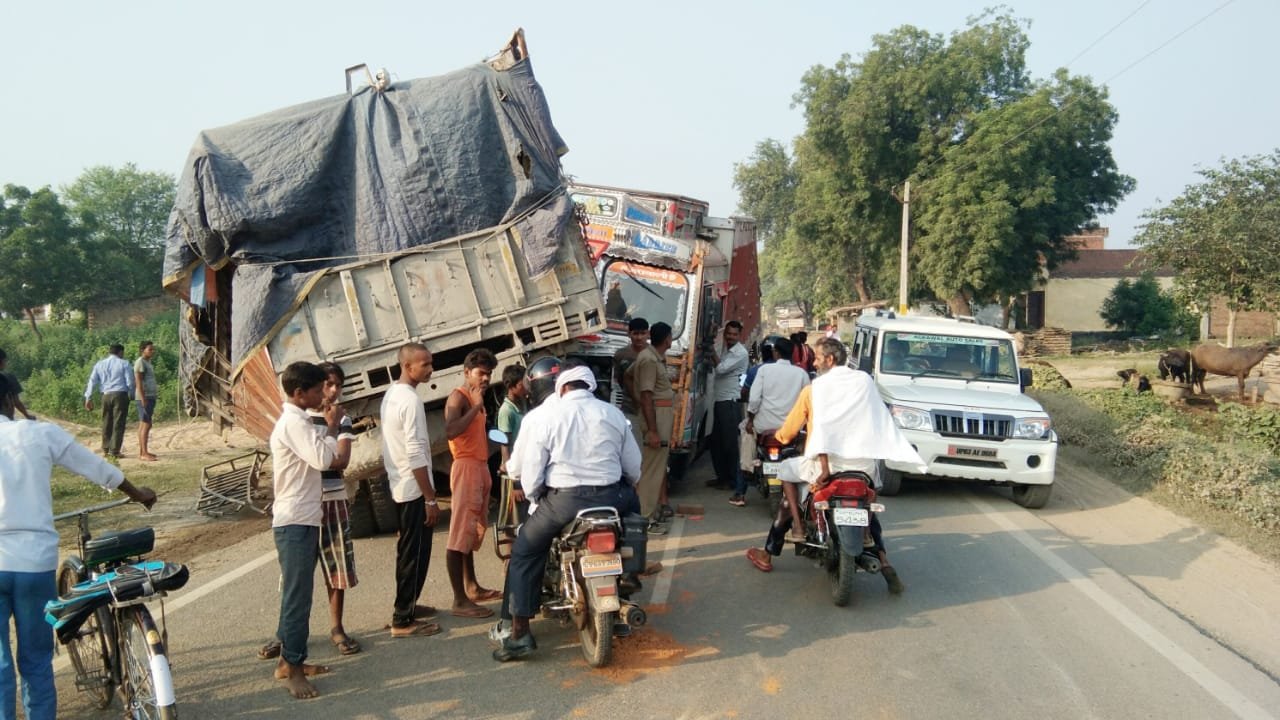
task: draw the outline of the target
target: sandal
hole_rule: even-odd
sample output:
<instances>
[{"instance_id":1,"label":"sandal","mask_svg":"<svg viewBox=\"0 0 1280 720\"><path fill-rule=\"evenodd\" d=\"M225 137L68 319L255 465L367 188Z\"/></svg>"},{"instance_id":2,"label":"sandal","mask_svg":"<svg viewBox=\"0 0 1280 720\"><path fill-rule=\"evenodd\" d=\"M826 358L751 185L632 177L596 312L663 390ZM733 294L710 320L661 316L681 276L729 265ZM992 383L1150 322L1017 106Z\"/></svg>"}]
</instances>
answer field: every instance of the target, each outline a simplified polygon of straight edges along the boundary
<instances>
[{"instance_id":1,"label":"sandal","mask_svg":"<svg viewBox=\"0 0 1280 720\"><path fill-rule=\"evenodd\" d=\"M659 520L666 520L675 517L675 510L669 505L662 505L659 511Z\"/></svg>"},{"instance_id":2,"label":"sandal","mask_svg":"<svg viewBox=\"0 0 1280 720\"><path fill-rule=\"evenodd\" d=\"M441 632L441 628L438 624L430 622L420 622L416 621L408 626L400 627L392 627L390 635L396 639L420 636L429 636L437 634Z\"/></svg>"},{"instance_id":3,"label":"sandal","mask_svg":"<svg viewBox=\"0 0 1280 720\"><path fill-rule=\"evenodd\" d=\"M281 654L282 646L278 639L272 639L262 646L257 653L258 658L262 660L277 659Z\"/></svg>"},{"instance_id":4,"label":"sandal","mask_svg":"<svg viewBox=\"0 0 1280 720\"><path fill-rule=\"evenodd\" d=\"M494 614L493 610L485 607L476 606L472 607L452 610L451 615L462 618L481 619L490 617Z\"/></svg>"},{"instance_id":5,"label":"sandal","mask_svg":"<svg viewBox=\"0 0 1280 720\"><path fill-rule=\"evenodd\" d=\"M472 602L478 603L501 599L502 597L502 591L495 589L486 589L471 598Z\"/></svg>"},{"instance_id":6,"label":"sandal","mask_svg":"<svg viewBox=\"0 0 1280 720\"><path fill-rule=\"evenodd\" d=\"M339 652L339 654L344 656L353 655L361 652L362 648L357 641L344 633L340 636L335 633L331 633L331 640Z\"/></svg>"},{"instance_id":7,"label":"sandal","mask_svg":"<svg viewBox=\"0 0 1280 720\"><path fill-rule=\"evenodd\" d=\"M760 558L759 555L765 555L767 558L767 553L757 548L750 548L746 551L746 555L750 562L759 570L763 572L770 572L772 569L771 561L766 561Z\"/></svg>"}]
</instances>

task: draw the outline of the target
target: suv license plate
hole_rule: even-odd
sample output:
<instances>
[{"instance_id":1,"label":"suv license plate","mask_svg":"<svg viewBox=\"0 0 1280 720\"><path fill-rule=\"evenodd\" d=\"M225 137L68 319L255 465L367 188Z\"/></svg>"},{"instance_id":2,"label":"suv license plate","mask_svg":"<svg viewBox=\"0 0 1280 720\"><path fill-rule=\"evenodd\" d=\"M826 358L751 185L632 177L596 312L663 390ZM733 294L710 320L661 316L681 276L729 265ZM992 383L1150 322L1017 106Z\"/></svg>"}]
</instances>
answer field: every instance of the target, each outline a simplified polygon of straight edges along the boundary
<instances>
[{"instance_id":1,"label":"suv license plate","mask_svg":"<svg viewBox=\"0 0 1280 720\"><path fill-rule=\"evenodd\" d=\"M764 462L762 466L762 471L765 476L777 476L781 465L781 462Z\"/></svg>"},{"instance_id":2,"label":"suv license plate","mask_svg":"<svg viewBox=\"0 0 1280 720\"><path fill-rule=\"evenodd\" d=\"M579 561L582 574L584 578L622 574L622 560L619 553L605 553L583 556Z\"/></svg>"},{"instance_id":3,"label":"suv license plate","mask_svg":"<svg viewBox=\"0 0 1280 720\"><path fill-rule=\"evenodd\" d=\"M869 518L868 511L863 508L833 508L835 525L865 527L869 525Z\"/></svg>"}]
</instances>

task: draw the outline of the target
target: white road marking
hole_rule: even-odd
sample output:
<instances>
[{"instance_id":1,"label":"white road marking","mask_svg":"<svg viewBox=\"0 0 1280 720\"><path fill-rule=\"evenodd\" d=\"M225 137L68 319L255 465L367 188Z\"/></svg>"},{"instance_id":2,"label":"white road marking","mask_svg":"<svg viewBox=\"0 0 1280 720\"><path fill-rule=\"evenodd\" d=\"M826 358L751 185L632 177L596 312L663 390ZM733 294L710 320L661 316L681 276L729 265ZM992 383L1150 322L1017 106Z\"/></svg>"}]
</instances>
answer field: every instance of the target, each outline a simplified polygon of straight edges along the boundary
<instances>
[{"instance_id":1,"label":"white road marking","mask_svg":"<svg viewBox=\"0 0 1280 720\"><path fill-rule=\"evenodd\" d=\"M969 502L974 505L990 520L1004 530L1056 572L1082 594L1092 600L1104 611L1119 622L1240 718L1248 720L1266 720L1275 718L1206 667L1173 641L1110 595L1096 583L1050 550L985 501L974 497L968 497Z\"/></svg>"},{"instance_id":2,"label":"white road marking","mask_svg":"<svg viewBox=\"0 0 1280 720\"><path fill-rule=\"evenodd\" d=\"M663 567L654 586L650 601L651 604L658 605L665 604L669 597L674 569L679 551L682 532L685 521L683 517L676 516L672 520L669 532L666 538L666 546L661 561Z\"/></svg>"}]
</instances>

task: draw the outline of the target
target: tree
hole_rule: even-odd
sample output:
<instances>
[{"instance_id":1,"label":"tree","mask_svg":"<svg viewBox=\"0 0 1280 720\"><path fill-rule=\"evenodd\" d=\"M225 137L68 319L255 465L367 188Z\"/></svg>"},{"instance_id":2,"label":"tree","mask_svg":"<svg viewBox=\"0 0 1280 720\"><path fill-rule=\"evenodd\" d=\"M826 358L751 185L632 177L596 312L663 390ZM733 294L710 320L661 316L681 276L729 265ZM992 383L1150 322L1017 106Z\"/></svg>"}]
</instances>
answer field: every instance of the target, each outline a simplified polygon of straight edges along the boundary
<instances>
[{"instance_id":1,"label":"tree","mask_svg":"<svg viewBox=\"0 0 1280 720\"><path fill-rule=\"evenodd\" d=\"M1152 274L1148 272L1143 274L1136 280L1120 279L1103 303L1099 315L1108 326L1131 334L1144 336L1159 335L1187 336L1190 332L1194 319L1180 307L1174 298L1162 290Z\"/></svg>"},{"instance_id":2,"label":"tree","mask_svg":"<svg viewBox=\"0 0 1280 720\"><path fill-rule=\"evenodd\" d=\"M1060 70L1050 81L1034 82L1026 71L1025 54L1029 44L1022 22L990 10L947 38L907 25L873 38L872 49L856 62L846 55L831 67L817 66L806 72L793 102L804 107L806 128L796 143L794 213L790 227L812 255L827 263L814 266L812 284L860 301L896 288L903 180L911 180L916 241L910 257L921 272L912 275L913 294L928 293L949 302L953 312L966 314L971 300L1008 299L1031 288L1043 262L1051 267L1071 255L1063 239L1111 208L1132 186L1132 180L1117 173L1108 145L1116 117L1104 90Z\"/></svg>"},{"instance_id":3,"label":"tree","mask_svg":"<svg viewBox=\"0 0 1280 720\"><path fill-rule=\"evenodd\" d=\"M4 277L0 284L0 309L12 315L26 315L36 336L42 337L35 321L35 308L48 304L61 303L79 286L84 275L84 228L74 223L69 211L48 186L32 193L26 187L6 185L0 199L0 268L4 268Z\"/></svg>"},{"instance_id":4,"label":"tree","mask_svg":"<svg viewBox=\"0 0 1280 720\"><path fill-rule=\"evenodd\" d=\"M1146 211L1142 216L1146 220L1135 241L1151 263L1174 269L1176 294L1199 311L1206 312L1215 298L1224 297L1229 314L1227 345L1234 345L1235 314L1242 310L1273 310L1280 306L1280 149L1269 154L1223 161L1221 168L1207 168L1197 171L1203 180L1188 187L1168 205Z\"/></svg>"},{"instance_id":5,"label":"tree","mask_svg":"<svg viewBox=\"0 0 1280 720\"><path fill-rule=\"evenodd\" d=\"M154 295L160 293L166 223L174 202L175 179L163 173L141 171L130 162L120 168L98 166L87 169L70 185L63 189L64 196L89 234L86 249L96 266L110 271L111 282L100 282L98 278L87 278L79 293L82 302L124 299Z\"/></svg>"}]
</instances>

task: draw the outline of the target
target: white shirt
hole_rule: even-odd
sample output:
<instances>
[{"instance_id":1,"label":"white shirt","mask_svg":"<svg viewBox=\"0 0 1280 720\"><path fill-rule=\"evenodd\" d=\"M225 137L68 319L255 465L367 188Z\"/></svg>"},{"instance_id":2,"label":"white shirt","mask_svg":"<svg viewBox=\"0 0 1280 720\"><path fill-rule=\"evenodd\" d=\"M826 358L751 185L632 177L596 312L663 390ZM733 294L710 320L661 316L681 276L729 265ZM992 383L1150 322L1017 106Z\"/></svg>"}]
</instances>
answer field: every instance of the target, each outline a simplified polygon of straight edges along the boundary
<instances>
[{"instance_id":1,"label":"white shirt","mask_svg":"<svg viewBox=\"0 0 1280 720\"><path fill-rule=\"evenodd\" d=\"M747 350L739 341L721 355L719 364L714 368L714 401L736 401L740 399L740 376L748 370L749 358Z\"/></svg>"},{"instance_id":2,"label":"white shirt","mask_svg":"<svg viewBox=\"0 0 1280 720\"><path fill-rule=\"evenodd\" d=\"M292 403L286 402L271 434L270 445L272 453L274 498L272 506L272 527L281 527L289 525L320 526L322 519L322 487L321 470L330 468L337 453L336 439L328 436L326 428L315 425L305 411Z\"/></svg>"},{"instance_id":3,"label":"white shirt","mask_svg":"<svg viewBox=\"0 0 1280 720\"><path fill-rule=\"evenodd\" d=\"M14 421L0 414L0 572L51 572L57 569L59 537L53 522L50 476L54 465L58 465L105 488L114 489L125 479L120 470L97 456L56 425L26 420Z\"/></svg>"},{"instance_id":4,"label":"white shirt","mask_svg":"<svg viewBox=\"0 0 1280 720\"><path fill-rule=\"evenodd\" d=\"M781 428L801 391L810 381L807 373L784 358L759 366L749 392L748 411L753 417L753 426L757 432L765 432Z\"/></svg>"},{"instance_id":5,"label":"white shirt","mask_svg":"<svg viewBox=\"0 0 1280 720\"><path fill-rule=\"evenodd\" d=\"M431 444L428 432L424 406L415 389L406 383L396 382L384 395L380 410L383 458L392 497L396 502L403 503L422 497L423 493L414 478L413 470L426 467L428 476L432 473L431 458Z\"/></svg>"},{"instance_id":6,"label":"white shirt","mask_svg":"<svg viewBox=\"0 0 1280 720\"><path fill-rule=\"evenodd\" d=\"M563 488L579 486L609 486L624 478L633 484L639 480L641 465L641 453L624 415L615 407L596 398L588 390L573 390L561 396L551 407L545 409L532 429L522 425L520 438L523 442L520 455L522 489L536 498L539 487Z\"/></svg>"}]
</instances>

